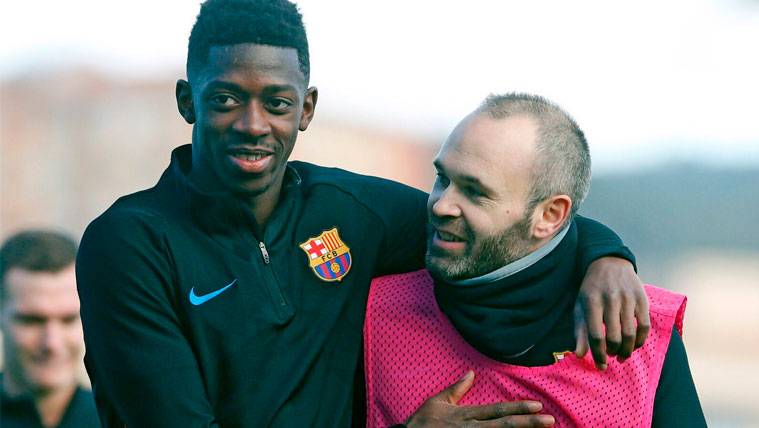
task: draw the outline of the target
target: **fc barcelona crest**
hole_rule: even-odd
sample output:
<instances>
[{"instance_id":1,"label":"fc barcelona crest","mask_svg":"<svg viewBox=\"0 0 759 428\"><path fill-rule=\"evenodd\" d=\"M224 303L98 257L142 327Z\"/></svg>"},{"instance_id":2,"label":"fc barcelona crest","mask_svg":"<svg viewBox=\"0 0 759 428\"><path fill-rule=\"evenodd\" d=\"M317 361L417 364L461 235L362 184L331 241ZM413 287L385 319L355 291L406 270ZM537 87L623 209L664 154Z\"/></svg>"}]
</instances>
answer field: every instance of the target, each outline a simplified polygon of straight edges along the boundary
<instances>
[{"instance_id":1,"label":"fc barcelona crest","mask_svg":"<svg viewBox=\"0 0 759 428\"><path fill-rule=\"evenodd\" d=\"M298 246L308 255L309 265L317 276L324 281L340 281L349 272L352 260L349 247L341 240L337 228L333 228L316 237L311 237Z\"/></svg>"}]
</instances>

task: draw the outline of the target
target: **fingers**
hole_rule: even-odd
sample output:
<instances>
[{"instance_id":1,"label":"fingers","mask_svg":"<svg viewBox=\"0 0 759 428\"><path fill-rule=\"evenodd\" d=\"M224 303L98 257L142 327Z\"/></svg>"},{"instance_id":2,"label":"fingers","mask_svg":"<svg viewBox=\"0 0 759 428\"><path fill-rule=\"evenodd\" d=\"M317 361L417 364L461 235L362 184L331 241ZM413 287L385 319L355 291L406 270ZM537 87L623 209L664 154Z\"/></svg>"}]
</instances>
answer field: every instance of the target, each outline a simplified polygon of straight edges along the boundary
<instances>
[{"instance_id":1,"label":"fingers","mask_svg":"<svg viewBox=\"0 0 759 428\"><path fill-rule=\"evenodd\" d=\"M636 339L635 312L636 302L634 299L626 299L622 302L621 311L621 328L622 340L621 345L618 351L617 358L620 362L625 360L631 355L635 345Z\"/></svg>"},{"instance_id":2,"label":"fingers","mask_svg":"<svg viewBox=\"0 0 759 428\"><path fill-rule=\"evenodd\" d=\"M446 426L476 426L519 427L540 427L553 426L553 416L535 414L543 409L540 402L527 400L511 402L504 402L487 405L471 406L461 406L455 405L472 386L474 379L473 371L468 371L465 376L436 395L424 402L409 418L405 424L410 427L440 426L441 421ZM489 425L481 425L486 422L495 424Z\"/></svg>"},{"instance_id":3,"label":"fingers","mask_svg":"<svg viewBox=\"0 0 759 428\"><path fill-rule=\"evenodd\" d=\"M645 342L648 336L651 327L648 298L644 292L640 292L636 301L635 316L637 320L637 327L635 343L635 347L636 349L642 346Z\"/></svg>"},{"instance_id":4,"label":"fingers","mask_svg":"<svg viewBox=\"0 0 759 428\"><path fill-rule=\"evenodd\" d=\"M604 309L601 300L598 296L592 296L585 299L586 318L588 334L588 339L592 355L597 368L601 370L605 370L607 366L607 362L606 337L604 332L603 319Z\"/></svg>"},{"instance_id":5,"label":"fingers","mask_svg":"<svg viewBox=\"0 0 759 428\"><path fill-rule=\"evenodd\" d=\"M503 418L486 421L481 421L473 425L478 427L489 428L501 428L505 427L510 428L533 428L552 427L555 423L555 419L549 415L520 415L516 416L508 416Z\"/></svg>"},{"instance_id":6,"label":"fingers","mask_svg":"<svg viewBox=\"0 0 759 428\"><path fill-rule=\"evenodd\" d=\"M619 293L614 293L607 296L604 309L604 321L606 329L606 336L607 354L612 356L618 353L622 340L622 336L620 319L621 305L621 297Z\"/></svg>"},{"instance_id":7,"label":"fingers","mask_svg":"<svg viewBox=\"0 0 759 428\"><path fill-rule=\"evenodd\" d=\"M578 358L582 358L587 354L589 347L587 333L587 327L582 306L579 300L575 303L574 310L574 333L576 341L575 354Z\"/></svg>"},{"instance_id":8,"label":"fingers","mask_svg":"<svg viewBox=\"0 0 759 428\"><path fill-rule=\"evenodd\" d=\"M632 275L627 292L623 294L624 296L621 308L621 315L622 342L617 353L618 360L623 361L629 357L635 349L643 345L648 335L650 328L650 320L648 300L640 281L637 275ZM607 338L608 336L608 326L607 328Z\"/></svg>"},{"instance_id":9,"label":"fingers","mask_svg":"<svg viewBox=\"0 0 759 428\"><path fill-rule=\"evenodd\" d=\"M493 404L461 407L464 419L477 420L485 420L501 418L506 416L515 415L523 415L537 413L542 409L542 403L535 401L527 401L501 402Z\"/></svg>"},{"instance_id":10,"label":"fingers","mask_svg":"<svg viewBox=\"0 0 759 428\"><path fill-rule=\"evenodd\" d=\"M619 361L623 361L631 355L635 348L642 346L646 339L650 330L650 320L647 297L639 279L630 263L622 260L606 257L594 261L588 269L587 274L580 289L579 300L584 308L588 343L597 367L603 371L607 366L607 355L616 355ZM583 357L587 352L584 344L580 338L582 327L576 312L575 317L576 348L575 352L578 357Z\"/></svg>"},{"instance_id":11,"label":"fingers","mask_svg":"<svg viewBox=\"0 0 759 428\"><path fill-rule=\"evenodd\" d=\"M469 390L472 386L474 381L474 372L470 370L459 380L430 399L438 399L451 404L457 404Z\"/></svg>"}]
</instances>

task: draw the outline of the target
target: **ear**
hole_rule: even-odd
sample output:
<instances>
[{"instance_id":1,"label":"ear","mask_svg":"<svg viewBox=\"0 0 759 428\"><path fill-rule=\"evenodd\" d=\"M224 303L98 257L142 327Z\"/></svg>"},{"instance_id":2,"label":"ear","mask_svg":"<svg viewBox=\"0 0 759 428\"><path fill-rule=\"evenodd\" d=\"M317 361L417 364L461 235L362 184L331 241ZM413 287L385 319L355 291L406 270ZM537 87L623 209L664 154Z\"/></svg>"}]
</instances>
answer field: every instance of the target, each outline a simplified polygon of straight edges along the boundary
<instances>
[{"instance_id":1,"label":"ear","mask_svg":"<svg viewBox=\"0 0 759 428\"><path fill-rule=\"evenodd\" d=\"M301 115L299 126L299 131L305 131L308 127L314 115L317 102L318 98L318 91L316 87L309 87L306 92L303 103L303 109Z\"/></svg>"},{"instance_id":2,"label":"ear","mask_svg":"<svg viewBox=\"0 0 759 428\"><path fill-rule=\"evenodd\" d=\"M572 201L570 197L566 195L556 195L540 203L535 209L533 229L533 237L537 239L543 239L552 237L560 228L569 216L571 211Z\"/></svg>"},{"instance_id":3,"label":"ear","mask_svg":"<svg viewBox=\"0 0 759 428\"><path fill-rule=\"evenodd\" d=\"M192 96L192 92L191 87L188 81L181 79L177 81L175 93L178 109L180 114L189 125L195 123L196 118Z\"/></svg>"}]
</instances>

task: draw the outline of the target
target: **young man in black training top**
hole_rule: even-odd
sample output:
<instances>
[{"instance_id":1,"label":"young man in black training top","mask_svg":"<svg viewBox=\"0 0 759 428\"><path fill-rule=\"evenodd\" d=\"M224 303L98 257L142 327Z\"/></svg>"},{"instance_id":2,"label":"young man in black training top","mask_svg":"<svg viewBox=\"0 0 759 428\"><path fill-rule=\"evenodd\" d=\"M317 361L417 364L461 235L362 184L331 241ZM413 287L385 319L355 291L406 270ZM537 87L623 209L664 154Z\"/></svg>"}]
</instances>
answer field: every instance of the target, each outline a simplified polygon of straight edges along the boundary
<instances>
[{"instance_id":1,"label":"young man in black training top","mask_svg":"<svg viewBox=\"0 0 759 428\"><path fill-rule=\"evenodd\" d=\"M228 426L350 426L355 378L360 356L361 330L370 278L424 267L426 194L394 182L299 162L287 162L299 131L305 131L314 115L318 92L309 85L309 61L306 34L296 6L284 0L210 0L204 3L190 36L186 80L177 81L176 96L181 116L194 127L192 144L173 150L171 163L155 187L122 198L90 224L82 240L77 269L87 350L85 361L92 380L99 411L105 426L149 427ZM631 264L620 258L597 259L607 255L633 259L615 234L592 220L580 219L581 270L589 272L581 296L589 302L612 298L612 308L624 307L628 317L620 321L619 310L610 312L617 321L607 325L611 354L628 355L645 337L648 318L639 318L637 339L633 313L647 314L647 303ZM600 315L588 319L599 364L606 358ZM602 305L587 305L591 315L603 314Z\"/></svg>"}]
</instances>

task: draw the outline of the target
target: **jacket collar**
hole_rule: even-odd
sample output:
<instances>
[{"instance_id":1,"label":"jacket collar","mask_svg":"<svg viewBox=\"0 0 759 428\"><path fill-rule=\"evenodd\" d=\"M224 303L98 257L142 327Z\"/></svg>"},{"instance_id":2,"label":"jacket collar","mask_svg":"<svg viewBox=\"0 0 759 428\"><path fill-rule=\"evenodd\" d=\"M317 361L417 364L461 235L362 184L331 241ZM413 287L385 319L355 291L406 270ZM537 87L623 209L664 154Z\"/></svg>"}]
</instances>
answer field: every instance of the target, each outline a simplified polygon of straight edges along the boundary
<instances>
[{"instance_id":1,"label":"jacket collar","mask_svg":"<svg viewBox=\"0 0 759 428\"><path fill-rule=\"evenodd\" d=\"M243 202L231 192L225 191L210 192L199 188L190 178L190 172L192 168L192 146L188 144L175 148L172 152L170 165L165 171L158 183L158 187L168 187L179 195L193 220L209 232L222 233L229 233L238 231L242 228L253 228L255 234L261 232L251 212ZM302 182L301 178L296 169L288 162L278 205L285 203L300 189Z\"/></svg>"},{"instance_id":2,"label":"jacket collar","mask_svg":"<svg viewBox=\"0 0 759 428\"><path fill-rule=\"evenodd\" d=\"M452 281L452 285L462 285L460 286L483 284L496 282L518 273L529 268L551 253L563 240L569 231L570 225L568 224L543 246L521 258L493 271L478 277L465 279L458 281Z\"/></svg>"}]
</instances>

